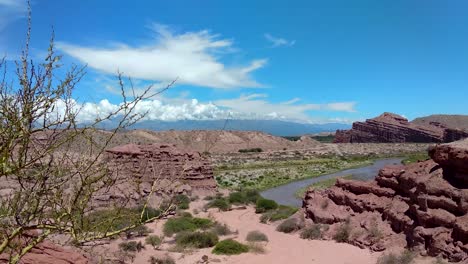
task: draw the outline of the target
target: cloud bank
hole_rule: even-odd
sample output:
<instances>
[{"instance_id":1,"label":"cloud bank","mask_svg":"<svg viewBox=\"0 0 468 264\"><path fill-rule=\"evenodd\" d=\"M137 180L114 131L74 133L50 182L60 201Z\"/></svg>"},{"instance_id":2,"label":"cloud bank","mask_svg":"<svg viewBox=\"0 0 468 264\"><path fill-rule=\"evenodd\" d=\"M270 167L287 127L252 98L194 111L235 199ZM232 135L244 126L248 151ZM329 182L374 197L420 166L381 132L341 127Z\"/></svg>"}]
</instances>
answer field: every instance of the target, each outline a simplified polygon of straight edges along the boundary
<instances>
[{"instance_id":1,"label":"cloud bank","mask_svg":"<svg viewBox=\"0 0 468 264\"><path fill-rule=\"evenodd\" d=\"M232 119L255 120L280 120L293 121L307 123L317 122L317 119L312 120L306 111L323 111L354 112L355 102L322 104L299 104L299 99L297 98L281 103L271 103L265 100L268 95L262 94L253 94L249 95L243 95L238 98L226 99L209 102L201 102L196 99L186 99L182 98L174 99L167 99L162 97L157 99L141 101L135 108L135 113L141 114L146 113L143 121L159 120L164 121L193 120L209 120ZM96 103L85 103L81 104L74 101L76 111L80 109L77 119L81 123L93 122L96 118L105 116L109 113L118 109L118 104L112 104L106 99ZM56 108L59 114L63 115L65 107L64 102L58 102ZM330 119L325 121L336 121Z\"/></svg>"},{"instance_id":2,"label":"cloud bank","mask_svg":"<svg viewBox=\"0 0 468 264\"><path fill-rule=\"evenodd\" d=\"M110 48L86 47L64 43L58 43L58 47L67 54L85 63L90 67L105 73L114 74L119 70L127 76L134 78L159 82L169 82L176 79L178 84L184 84L214 88L247 88L262 87L260 83L253 79L251 73L265 66L267 59L256 59L245 65L227 65L221 61L221 57L233 52L233 42L228 39L222 39L219 35L213 34L206 30L195 32L187 32L179 34L173 32L167 26L156 24L151 26L155 33L155 37L148 46L131 47L121 43L118 47Z\"/></svg>"}]
</instances>

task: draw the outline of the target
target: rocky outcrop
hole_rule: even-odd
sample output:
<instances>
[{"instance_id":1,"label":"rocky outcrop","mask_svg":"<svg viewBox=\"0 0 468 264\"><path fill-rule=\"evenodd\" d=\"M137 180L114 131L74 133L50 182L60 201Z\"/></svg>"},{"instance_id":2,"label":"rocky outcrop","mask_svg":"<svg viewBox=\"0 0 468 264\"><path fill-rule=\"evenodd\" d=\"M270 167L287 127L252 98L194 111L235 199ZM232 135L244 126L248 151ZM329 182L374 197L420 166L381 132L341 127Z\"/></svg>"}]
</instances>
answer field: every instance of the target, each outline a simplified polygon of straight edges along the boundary
<instances>
[{"instance_id":1,"label":"rocky outcrop","mask_svg":"<svg viewBox=\"0 0 468 264\"><path fill-rule=\"evenodd\" d=\"M328 237L332 237L340 227L347 225L351 233L348 239L349 243L375 250L381 250L397 245L410 247L417 250L421 253L433 256L442 256L452 261L468 261L468 139L460 142L439 145L428 150L432 159L404 166L400 165L389 166L382 169L374 181L366 182L339 179L334 187L324 190L310 190L306 193L303 204L306 217L314 222L330 225Z\"/></svg>"},{"instance_id":2,"label":"rocky outcrop","mask_svg":"<svg viewBox=\"0 0 468 264\"><path fill-rule=\"evenodd\" d=\"M23 264L85 264L91 263L88 258L81 254L71 249L62 247L47 240L40 243L33 248L26 254L22 257L20 263ZM5 253L0 255L0 263L8 263L9 257L9 253ZM20 240L25 242L30 239L36 236L38 233L33 232L29 235L24 235Z\"/></svg>"},{"instance_id":3,"label":"rocky outcrop","mask_svg":"<svg viewBox=\"0 0 468 264\"><path fill-rule=\"evenodd\" d=\"M197 152L182 150L177 148L172 145L159 145L155 144L145 145L128 144L107 150L105 159L109 170L110 177L115 182L109 190L101 191L96 195L94 202L97 206L105 206L112 202L127 202L130 206L138 203L142 198L146 197L150 194L173 193L188 193L204 191L212 191L216 190L217 186L213 176L213 170L210 161Z\"/></svg>"},{"instance_id":4,"label":"rocky outcrop","mask_svg":"<svg viewBox=\"0 0 468 264\"><path fill-rule=\"evenodd\" d=\"M391 113L385 113L375 118L368 119L364 122L354 122L351 130L338 130L335 135L335 143L402 143L406 142L427 143L433 143L450 142L468 137L468 132L460 129L452 128L447 127L440 123L427 123L418 124L410 122L404 117Z\"/></svg>"}]
</instances>

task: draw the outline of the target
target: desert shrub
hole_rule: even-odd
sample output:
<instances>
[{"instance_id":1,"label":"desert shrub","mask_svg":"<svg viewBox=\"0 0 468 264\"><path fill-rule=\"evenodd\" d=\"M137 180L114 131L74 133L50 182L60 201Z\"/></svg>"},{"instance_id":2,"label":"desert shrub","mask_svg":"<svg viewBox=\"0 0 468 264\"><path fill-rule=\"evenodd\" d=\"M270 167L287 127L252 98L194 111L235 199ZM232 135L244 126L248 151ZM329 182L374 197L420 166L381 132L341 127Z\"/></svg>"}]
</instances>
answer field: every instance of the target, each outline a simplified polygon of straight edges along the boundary
<instances>
[{"instance_id":1,"label":"desert shrub","mask_svg":"<svg viewBox=\"0 0 468 264\"><path fill-rule=\"evenodd\" d=\"M143 207L139 207L138 209L137 207L137 212L139 213L143 212L143 222L156 217L160 216L162 212L161 211L160 209L156 209L151 207L147 207L143 209Z\"/></svg>"},{"instance_id":2,"label":"desert shrub","mask_svg":"<svg viewBox=\"0 0 468 264\"><path fill-rule=\"evenodd\" d=\"M229 202L229 203L234 204L245 204L247 202L245 194L241 192L234 192L230 193L228 198Z\"/></svg>"},{"instance_id":3,"label":"desert shrub","mask_svg":"<svg viewBox=\"0 0 468 264\"><path fill-rule=\"evenodd\" d=\"M310 226L305 228L301 231L300 237L303 239L311 239L313 240L322 238L322 225L320 224L314 224Z\"/></svg>"},{"instance_id":4,"label":"desert shrub","mask_svg":"<svg viewBox=\"0 0 468 264\"><path fill-rule=\"evenodd\" d=\"M267 241L268 241L268 237L263 233L259 231L252 231L248 233L246 237L246 240L250 242Z\"/></svg>"},{"instance_id":5,"label":"desert shrub","mask_svg":"<svg viewBox=\"0 0 468 264\"><path fill-rule=\"evenodd\" d=\"M341 224L338 228L336 232L333 237L334 240L338 242L348 242L351 234L351 226L349 220L345 221L347 222Z\"/></svg>"},{"instance_id":6,"label":"desert shrub","mask_svg":"<svg viewBox=\"0 0 468 264\"><path fill-rule=\"evenodd\" d=\"M214 199L214 197L210 195L209 195L205 197L204 196L203 200L208 201L210 201Z\"/></svg>"},{"instance_id":7,"label":"desert shrub","mask_svg":"<svg viewBox=\"0 0 468 264\"><path fill-rule=\"evenodd\" d=\"M230 205L226 199L222 198L217 198L215 199L209 203L207 205L208 208L217 208L222 211L227 211L230 209Z\"/></svg>"},{"instance_id":8,"label":"desert shrub","mask_svg":"<svg viewBox=\"0 0 468 264\"><path fill-rule=\"evenodd\" d=\"M127 252L140 252L143 248L144 250L144 245L140 242L132 241L128 241L130 242L123 242L119 244L119 247L122 251Z\"/></svg>"},{"instance_id":9,"label":"desert shrub","mask_svg":"<svg viewBox=\"0 0 468 264\"><path fill-rule=\"evenodd\" d=\"M189 197L188 196L183 194L179 194L174 197L174 201L178 208L181 209L189 209L189 205L191 201Z\"/></svg>"},{"instance_id":10,"label":"desert shrub","mask_svg":"<svg viewBox=\"0 0 468 264\"><path fill-rule=\"evenodd\" d=\"M249 251L256 254L264 254L266 252L265 248L261 243L255 242L250 242L248 243Z\"/></svg>"},{"instance_id":11,"label":"desert shrub","mask_svg":"<svg viewBox=\"0 0 468 264\"><path fill-rule=\"evenodd\" d=\"M244 194L248 203L256 203L257 200L261 197L259 191L255 189L246 189L241 192L244 193Z\"/></svg>"},{"instance_id":12,"label":"desert shrub","mask_svg":"<svg viewBox=\"0 0 468 264\"><path fill-rule=\"evenodd\" d=\"M137 210L126 208L111 208L113 209L108 209L96 211L89 214L83 218L82 230L92 232L104 232L108 231L110 232L121 229L126 228L138 222L140 217L140 216Z\"/></svg>"},{"instance_id":13,"label":"desert shrub","mask_svg":"<svg viewBox=\"0 0 468 264\"><path fill-rule=\"evenodd\" d=\"M263 198L259 198L256 203L256 213L263 213L269 210L272 210L278 208L278 204L275 201Z\"/></svg>"},{"instance_id":14,"label":"desert shrub","mask_svg":"<svg viewBox=\"0 0 468 264\"><path fill-rule=\"evenodd\" d=\"M385 254L378 258L377 264L408 264L413 263L415 256L411 251L405 250L399 255L397 255L393 253Z\"/></svg>"},{"instance_id":15,"label":"desert shrub","mask_svg":"<svg viewBox=\"0 0 468 264\"><path fill-rule=\"evenodd\" d=\"M273 222L276 221L289 218L292 215L297 212L298 209L294 207L279 205L278 209L268 211L262 214L260 220L262 223L266 223L269 221Z\"/></svg>"},{"instance_id":16,"label":"desert shrub","mask_svg":"<svg viewBox=\"0 0 468 264\"><path fill-rule=\"evenodd\" d=\"M249 251L249 247L248 246L231 239L228 239L218 242L212 252L213 254L224 255L236 255L248 252Z\"/></svg>"},{"instance_id":17,"label":"desert shrub","mask_svg":"<svg viewBox=\"0 0 468 264\"><path fill-rule=\"evenodd\" d=\"M373 220L370 227L368 231L369 231L369 236L370 238L374 243L379 241L383 238L383 234L381 230L380 230L376 219L373 219Z\"/></svg>"},{"instance_id":18,"label":"desert shrub","mask_svg":"<svg viewBox=\"0 0 468 264\"><path fill-rule=\"evenodd\" d=\"M215 233L211 232L183 232L176 235L176 244L180 246L186 247L201 248L206 248L211 247L217 244L219 240L217 235Z\"/></svg>"},{"instance_id":19,"label":"desert shrub","mask_svg":"<svg viewBox=\"0 0 468 264\"><path fill-rule=\"evenodd\" d=\"M291 218L284 221L279 225L278 226L276 230L280 232L286 233L290 233L298 230L301 229L301 226L295 218Z\"/></svg>"},{"instance_id":20,"label":"desert shrub","mask_svg":"<svg viewBox=\"0 0 468 264\"><path fill-rule=\"evenodd\" d=\"M241 153L257 153L262 152L264 151L260 148L251 148L247 149L239 149L238 152Z\"/></svg>"},{"instance_id":21,"label":"desert shrub","mask_svg":"<svg viewBox=\"0 0 468 264\"><path fill-rule=\"evenodd\" d=\"M160 237L156 235L152 235L147 237L146 236L145 242L147 245L151 245L154 249L157 249L162 243L163 239Z\"/></svg>"},{"instance_id":22,"label":"desert shrub","mask_svg":"<svg viewBox=\"0 0 468 264\"><path fill-rule=\"evenodd\" d=\"M171 257L170 256L158 257L151 256L149 261L150 263L151 264L176 264L175 260Z\"/></svg>"},{"instance_id":23,"label":"desert shrub","mask_svg":"<svg viewBox=\"0 0 468 264\"><path fill-rule=\"evenodd\" d=\"M231 234L232 232L226 224L222 224L216 221L212 229L213 232L220 236L223 236Z\"/></svg>"},{"instance_id":24,"label":"desert shrub","mask_svg":"<svg viewBox=\"0 0 468 264\"><path fill-rule=\"evenodd\" d=\"M167 236L171 236L174 234L184 231L194 231L198 229L206 229L212 226L213 222L209 219L202 218L186 217L180 217L176 218L173 218L168 220L164 225L163 229L163 233Z\"/></svg>"},{"instance_id":25,"label":"desert shrub","mask_svg":"<svg viewBox=\"0 0 468 264\"><path fill-rule=\"evenodd\" d=\"M134 237L139 237L146 236L152 231L146 226L144 225L140 225L136 227L129 230L125 231L126 236L128 239Z\"/></svg>"}]
</instances>

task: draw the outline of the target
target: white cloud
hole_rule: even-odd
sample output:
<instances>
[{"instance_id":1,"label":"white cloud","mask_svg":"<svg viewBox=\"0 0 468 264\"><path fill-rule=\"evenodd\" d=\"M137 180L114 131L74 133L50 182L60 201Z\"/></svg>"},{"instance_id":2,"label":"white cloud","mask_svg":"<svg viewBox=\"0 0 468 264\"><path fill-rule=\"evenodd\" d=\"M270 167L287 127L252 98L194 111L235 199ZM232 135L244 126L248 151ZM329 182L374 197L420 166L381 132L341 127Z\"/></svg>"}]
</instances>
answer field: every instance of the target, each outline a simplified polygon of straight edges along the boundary
<instances>
[{"instance_id":1,"label":"white cloud","mask_svg":"<svg viewBox=\"0 0 468 264\"><path fill-rule=\"evenodd\" d=\"M22 17L25 15L27 10L26 1L18 0L0 0L0 32L2 32L4 28L13 21Z\"/></svg>"},{"instance_id":2,"label":"white cloud","mask_svg":"<svg viewBox=\"0 0 468 264\"><path fill-rule=\"evenodd\" d=\"M143 120L159 120L166 121L189 120L209 120L232 119L265 120L284 120L308 123L314 122L314 123L335 121L339 120L311 118L307 111L326 111L349 112L353 112L355 103L306 104L298 104L299 98L295 98L286 102L278 103L271 103L266 100L268 96L265 94L251 94L249 95L242 95L238 98L219 100L212 102L201 102L196 99L189 99L184 97L178 98L168 98L160 97L156 99L141 101L135 108L135 113L141 114L147 113ZM102 100L97 103L89 103L79 104L74 102L76 110L81 109L77 117L81 123L91 122L98 117L103 117L107 114L118 109L119 105L115 104L111 104L108 100ZM57 105L58 113L63 115L64 107L64 103L60 101ZM348 108L343 107L342 105L348 105ZM335 106L340 104L340 108Z\"/></svg>"},{"instance_id":3,"label":"white cloud","mask_svg":"<svg viewBox=\"0 0 468 264\"><path fill-rule=\"evenodd\" d=\"M268 96L265 94L253 94L249 95L242 95L238 98L232 99L227 99L214 101L215 104L229 109L235 112L258 118L269 116L274 116L281 119L293 120L306 122L310 120L310 117L307 111L327 111L350 112L355 112L354 107L356 102L345 102L321 104L298 104L301 98L294 98L288 101L279 103L272 103L266 100Z\"/></svg>"},{"instance_id":4,"label":"white cloud","mask_svg":"<svg viewBox=\"0 0 468 264\"><path fill-rule=\"evenodd\" d=\"M286 39L272 36L268 33L265 33L264 36L268 42L272 43L272 47L289 46L289 47L294 45L297 42L294 40L290 41Z\"/></svg>"},{"instance_id":5,"label":"white cloud","mask_svg":"<svg viewBox=\"0 0 468 264\"><path fill-rule=\"evenodd\" d=\"M86 47L64 43L58 43L58 47L66 53L89 65L90 67L109 74L115 74L118 70L133 78L162 82L169 82L178 78L177 84L185 84L215 88L261 87L263 85L252 78L251 73L267 64L267 59L256 59L245 65L238 66L226 65L221 61L221 57L233 51L233 42L228 39L224 39L206 30L195 32L188 32L177 34L171 31L167 26L155 24L151 27L155 33L155 39L148 45L136 47L132 47L122 44L109 48Z\"/></svg>"}]
</instances>

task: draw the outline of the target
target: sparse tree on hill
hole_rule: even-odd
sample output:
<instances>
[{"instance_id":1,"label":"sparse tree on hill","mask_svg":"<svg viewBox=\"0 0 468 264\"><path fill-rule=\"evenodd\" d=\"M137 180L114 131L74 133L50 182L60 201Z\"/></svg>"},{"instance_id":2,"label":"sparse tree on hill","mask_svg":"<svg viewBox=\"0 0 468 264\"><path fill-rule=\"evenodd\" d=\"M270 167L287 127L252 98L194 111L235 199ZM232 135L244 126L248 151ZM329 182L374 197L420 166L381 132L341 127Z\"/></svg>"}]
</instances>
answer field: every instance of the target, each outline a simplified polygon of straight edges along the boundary
<instances>
[{"instance_id":1,"label":"sparse tree on hill","mask_svg":"<svg viewBox=\"0 0 468 264\"><path fill-rule=\"evenodd\" d=\"M108 219L103 222L91 222L85 218L92 210L90 202L97 191L112 187L113 181L102 159L104 151L118 131L131 125L144 116L133 111L139 102L169 88L172 84L160 91L152 94L152 86L147 87L141 94L136 94L132 88L130 94L125 87L122 74L117 74L123 101L116 110L99 117L91 124L78 127L80 109L72 97L74 88L84 75L86 70L82 67L74 66L64 74L62 78L58 78L61 58L55 51L53 33L51 38L47 54L43 62L35 63L30 59L29 50L31 27L31 13L29 8L28 30L24 50L12 73L7 68L10 64L4 59L0 60L0 68L3 78L0 79L0 188L11 187L0 192L0 255L8 257L10 263L16 263L35 246L51 235L58 234L65 234L72 238L75 244L113 236L164 216L165 212L148 215L148 201L143 201L140 216L132 224L110 229L114 222L128 214L128 210L124 210L124 204L115 210L114 218ZM118 120L116 128L107 134L105 140L94 141L91 132L104 122L109 120ZM78 139L89 147L87 153L77 153L73 148L74 141ZM17 76L12 80L7 80L12 74ZM91 225L100 225L99 230Z\"/></svg>"}]
</instances>

